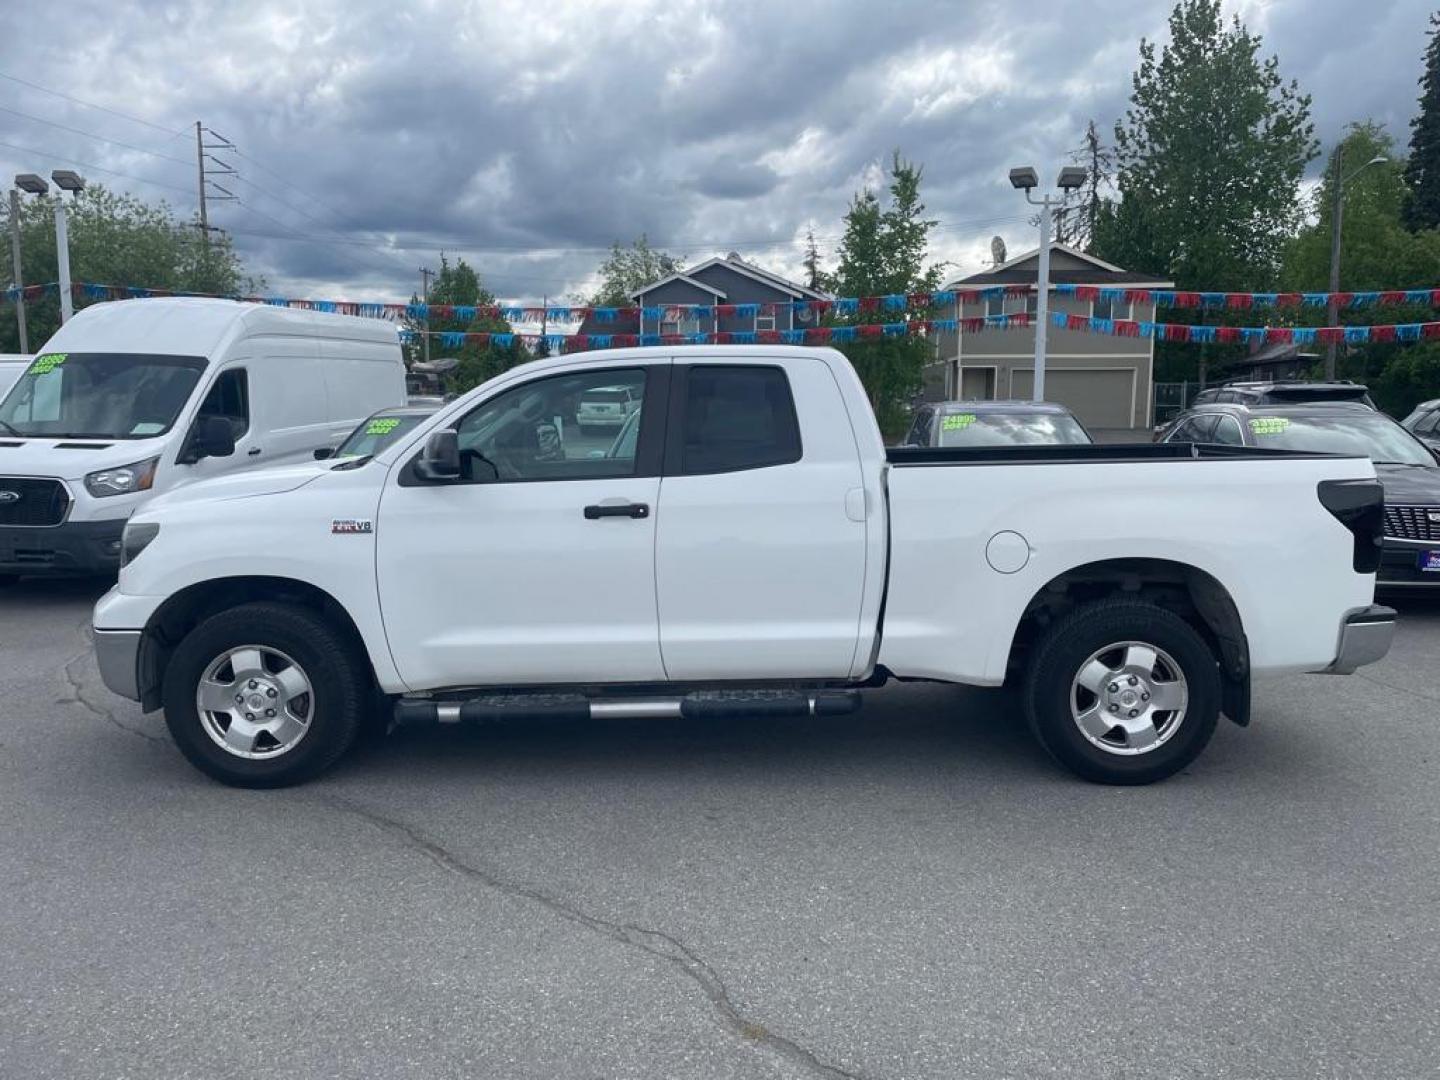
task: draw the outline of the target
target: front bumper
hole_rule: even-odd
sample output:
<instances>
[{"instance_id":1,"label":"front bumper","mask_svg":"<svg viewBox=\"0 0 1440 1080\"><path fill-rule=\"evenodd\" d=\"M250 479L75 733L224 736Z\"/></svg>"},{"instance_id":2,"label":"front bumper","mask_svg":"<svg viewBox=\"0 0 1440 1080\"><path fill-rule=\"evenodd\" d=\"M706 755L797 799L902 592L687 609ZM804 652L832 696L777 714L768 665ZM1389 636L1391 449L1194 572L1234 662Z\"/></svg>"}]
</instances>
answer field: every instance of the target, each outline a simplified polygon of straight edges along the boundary
<instances>
[{"instance_id":1,"label":"front bumper","mask_svg":"<svg viewBox=\"0 0 1440 1080\"><path fill-rule=\"evenodd\" d=\"M1396 613L1394 609L1380 605L1372 605L1346 614L1342 624L1336 658L1324 672L1336 674L1351 674L1360 667L1377 662L1389 652L1394 634Z\"/></svg>"},{"instance_id":2,"label":"front bumper","mask_svg":"<svg viewBox=\"0 0 1440 1080\"><path fill-rule=\"evenodd\" d=\"M119 568L122 534L126 519L116 518L96 521L66 521L54 526L0 526L0 574L47 576L115 573Z\"/></svg>"},{"instance_id":3,"label":"front bumper","mask_svg":"<svg viewBox=\"0 0 1440 1080\"><path fill-rule=\"evenodd\" d=\"M143 632L139 630L105 630L95 629L94 634L94 645L97 664L103 682L112 692L134 701L140 701L138 661Z\"/></svg>"},{"instance_id":4,"label":"front bumper","mask_svg":"<svg viewBox=\"0 0 1440 1080\"><path fill-rule=\"evenodd\" d=\"M1421 554L1428 551L1440 550L1440 541L1429 542L1387 539L1384 543L1381 562L1377 575L1377 588L1381 590L1410 590L1440 587L1440 572L1423 571L1419 568Z\"/></svg>"}]
</instances>

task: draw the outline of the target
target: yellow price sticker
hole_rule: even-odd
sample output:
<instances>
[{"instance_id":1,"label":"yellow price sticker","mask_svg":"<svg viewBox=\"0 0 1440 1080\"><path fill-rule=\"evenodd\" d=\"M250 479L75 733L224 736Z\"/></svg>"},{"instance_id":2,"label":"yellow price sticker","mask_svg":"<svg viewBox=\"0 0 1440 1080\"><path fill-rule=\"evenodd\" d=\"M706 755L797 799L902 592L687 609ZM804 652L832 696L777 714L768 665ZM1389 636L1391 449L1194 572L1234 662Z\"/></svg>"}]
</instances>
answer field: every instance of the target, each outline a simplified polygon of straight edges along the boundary
<instances>
[{"instance_id":1,"label":"yellow price sticker","mask_svg":"<svg viewBox=\"0 0 1440 1080\"><path fill-rule=\"evenodd\" d=\"M976 420L976 414L956 414L942 417L942 431L960 430L972 425Z\"/></svg>"},{"instance_id":2,"label":"yellow price sticker","mask_svg":"<svg viewBox=\"0 0 1440 1080\"><path fill-rule=\"evenodd\" d=\"M1262 436L1283 434L1290 425L1290 419L1282 417L1258 417L1249 420L1249 425L1253 433Z\"/></svg>"},{"instance_id":3,"label":"yellow price sticker","mask_svg":"<svg viewBox=\"0 0 1440 1080\"><path fill-rule=\"evenodd\" d=\"M399 426L400 420L396 418L383 418L370 421L365 430L365 434L379 436L390 434Z\"/></svg>"}]
</instances>

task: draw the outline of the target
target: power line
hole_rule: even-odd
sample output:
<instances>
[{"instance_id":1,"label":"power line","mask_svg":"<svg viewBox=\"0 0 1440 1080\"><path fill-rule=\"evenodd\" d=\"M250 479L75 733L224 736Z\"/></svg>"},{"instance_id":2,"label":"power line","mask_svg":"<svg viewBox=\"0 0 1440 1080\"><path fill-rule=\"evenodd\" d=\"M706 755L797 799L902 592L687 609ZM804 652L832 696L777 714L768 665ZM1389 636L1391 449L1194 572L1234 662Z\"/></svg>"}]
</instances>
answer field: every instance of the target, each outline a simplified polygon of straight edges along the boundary
<instances>
[{"instance_id":1,"label":"power line","mask_svg":"<svg viewBox=\"0 0 1440 1080\"><path fill-rule=\"evenodd\" d=\"M193 189L156 180L139 177L81 160L15 144L0 140L0 146L20 152L80 166L86 169L121 177L132 181L164 188L182 193L188 196L193 196Z\"/></svg>"},{"instance_id":2,"label":"power line","mask_svg":"<svg viewBox=\"0 0 1440 1080\"><path fill-rule=\"evenodd\" d=\"M151 150L115 140L50 120L0 105L0 111L99 141L111 144L135 152L144 154L187 167L191 166L189 162Z\"/></svg>"},{"instance_id":3,"label":"power line","mask_svg":"<svg viewBox=\"0 0 1440 1080\"><path fill-rule=\"evenodd\" d=\"M65 93L45 87L29 81L0 71L0 78L61 98L75 104L107 113L145 126L173 137L184 132L186 128L172 130L139 117L134 116L106 106L82 100Z\"/></svg>"},{"instance_id":4,"label":"power line","mask_svg":"<svg viewBox=\"0 0 1440 1080\"><path fill-rule=\"evenodd\" d=\"M320 198L295 185L277 172L267 167L255 159L237 149L235 154L273 178L283 186L309 199L322 208L334 218L334 211Z\"/></svg>"}]
</instances>

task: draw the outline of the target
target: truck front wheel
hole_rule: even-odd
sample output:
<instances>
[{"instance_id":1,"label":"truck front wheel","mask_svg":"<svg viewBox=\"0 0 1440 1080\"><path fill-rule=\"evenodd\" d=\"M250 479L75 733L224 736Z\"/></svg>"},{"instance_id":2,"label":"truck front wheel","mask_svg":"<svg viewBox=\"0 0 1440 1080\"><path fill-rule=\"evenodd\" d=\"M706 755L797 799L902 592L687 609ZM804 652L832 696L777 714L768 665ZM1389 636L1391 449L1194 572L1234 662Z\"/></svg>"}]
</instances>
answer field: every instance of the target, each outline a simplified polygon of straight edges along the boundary
<instances>
[{"instance_id":1,"label":"truck front wheel","mask_svg":"<svg viewBox=\"0 0 1440 1080\"><path fill-rule=\"evenodd\" d=\"M254 603L223 611L195 627L176 647L164 676L163 703L167 725L178 747L192 764L218 781L241 787L278 787L306 780L329 768L353 744L370 700L370 681L362 659L347 640L311 610L290 604Z\"/></svg>"},{"instance_id":2,"label":"truck front wheel","mask_svg":"<svg viewBox=\"0 0 1440 1080\"><path fill-rule=\"evenodd\" d=\"M1191 763L1208 744L1217 724L1221 698L1220 673L1215 656L1202 636L1179 616L1154 604L1115 599L1081 606L1056 623L1038 644L1025 683L1025 706L1031 727L1041 744L1057 761L1085 779L1110 784L1146 784L1165 778Z\"/></svg>"}]
</instances>

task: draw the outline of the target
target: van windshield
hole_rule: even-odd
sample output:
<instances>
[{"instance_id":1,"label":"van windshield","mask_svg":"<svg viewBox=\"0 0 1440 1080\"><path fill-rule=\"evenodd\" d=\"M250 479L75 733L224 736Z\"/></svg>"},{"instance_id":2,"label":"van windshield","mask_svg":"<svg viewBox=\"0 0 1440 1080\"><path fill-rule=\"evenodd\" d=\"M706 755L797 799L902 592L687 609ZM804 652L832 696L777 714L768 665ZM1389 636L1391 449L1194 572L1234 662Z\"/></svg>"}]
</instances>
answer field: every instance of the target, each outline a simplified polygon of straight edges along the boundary
<instances>
[{"instance_id":1,"label":"van windshield","mask_svg":"<svg viewBox=\"0 0 1440 1080\"><path fill-rule=\"evenodd\" d=\"M0 403L0 437L139 439L163 434L171 428L206 367L205 358L111 353L49 353L38 355Z\"/></svg>"}]
</instances>

